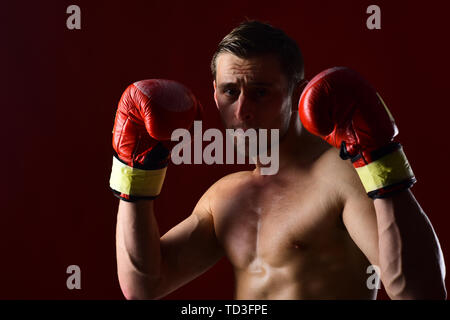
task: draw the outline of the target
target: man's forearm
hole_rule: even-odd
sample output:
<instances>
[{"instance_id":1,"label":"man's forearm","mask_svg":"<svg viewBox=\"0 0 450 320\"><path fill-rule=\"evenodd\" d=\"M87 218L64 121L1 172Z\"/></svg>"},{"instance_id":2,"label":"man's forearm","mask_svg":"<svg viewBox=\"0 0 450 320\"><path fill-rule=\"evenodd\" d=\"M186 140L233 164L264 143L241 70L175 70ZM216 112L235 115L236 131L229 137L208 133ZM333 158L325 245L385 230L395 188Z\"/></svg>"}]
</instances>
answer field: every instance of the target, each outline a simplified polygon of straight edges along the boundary
<instances>
[{"instance_id":1,"label":"man's forearm","mask_svg":"<svg viewBox=\"0 0 450 320\"><path fill-rule=\"evenodd\" d=\"M374 204L377 214L379 241L379 260L381 271L381 278L389 296L394 299L446 299L446 293L444 280L445 274L445 267L442 252L436 235L430 222L411 192L406 190L385 199L375 199Z\"/></svg>"},{"instance_id":2,"label":"man's forearm","mask_svg":"<svg viewBox=\"0 0 450 320\"><path fill-rule=\"evenodd\" d=\"M123 293L127 299L152 298L152 290L156 285L160 276L161 267L160 236L156 220L153 211L153 201L149 200L142 200L135 202L127 202L120 200L117 219L116 240L117 262L119 280Z\"/></svg>"}]
</instances>

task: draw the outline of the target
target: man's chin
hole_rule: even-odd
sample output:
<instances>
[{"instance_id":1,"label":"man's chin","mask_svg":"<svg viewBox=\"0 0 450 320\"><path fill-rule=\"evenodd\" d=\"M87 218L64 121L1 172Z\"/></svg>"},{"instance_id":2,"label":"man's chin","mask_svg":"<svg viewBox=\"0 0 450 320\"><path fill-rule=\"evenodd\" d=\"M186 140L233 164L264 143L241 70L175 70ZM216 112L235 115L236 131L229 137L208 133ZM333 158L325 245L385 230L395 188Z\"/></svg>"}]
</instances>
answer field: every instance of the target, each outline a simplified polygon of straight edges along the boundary
<instances>
[{"instance_id":1,"label":"man's chin","mask_svg":"<svg viewBox=\"0 0 450 320\"><path fill-rule=\"evenodd\" d=\"M271 154L271 150L275 147L275 144L277 148L280 142L276 139L274 140L266 137L260 142L260 137L258 134L256 146L253 146L253 148L250 148L250 144L246 139L245 146L236 136L234 139L234 150L236 154L241 154L247 159L255 159L255 160L261 156L267 156Z\"/></svg>"}]
</instances>

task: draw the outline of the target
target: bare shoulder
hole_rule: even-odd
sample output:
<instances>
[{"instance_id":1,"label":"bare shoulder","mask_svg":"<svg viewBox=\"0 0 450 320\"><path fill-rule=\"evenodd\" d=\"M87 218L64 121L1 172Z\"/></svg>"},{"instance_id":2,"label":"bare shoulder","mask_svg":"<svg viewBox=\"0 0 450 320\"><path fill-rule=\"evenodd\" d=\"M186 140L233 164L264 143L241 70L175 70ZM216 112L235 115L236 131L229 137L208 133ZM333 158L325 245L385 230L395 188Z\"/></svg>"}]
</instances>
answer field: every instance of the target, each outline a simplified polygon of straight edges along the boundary
<instances>
[{"instance_id":1,"label":"bare shoulder","mask_svg":"<svg viewBox=\"0 0 450 320\"><path fill-rule=\"evenodd\" d=\"M341 217L346 229L350 236L371 263L377 265L378 263L378 231L376 214L373 201L367 194L350 160L342 160L339 156L339 150L333 149L324 154L322 159L324 163L323 167L325 171L324 174L330 185L338 194L342 204L342 212Z\"/></svg>"},{"instance_id":2,"label":"bare shoulder","mask_svg":"<svg viewBox=\"0 0 450 320\"><path fill-rule=\"evenodd\" d=\"M342 217L344 221L349 218L353 220L356 214L359 220L361 218L372 220L374 219L375 213L372 199L368 197L359 177L350 160L342 160L339 155L339 150L335 148L331 148L326 151L315 161L312 171L316 180L319 181L321 190L326 192L334 203L338 203L340 208L342 208Z\"/></svg>"},{"instance_id":3,"label":"bare shoulder","mask_svg":"<svg viewBox=\"0 0 450 320\"><path fill-rule=\"evenodd\" d=\"M225 176L217 181L210 187L208 191L210 194L211 199L215 201L219 201L223 199L229 199L233 194L237 192L250 182L253 175L252 171L240 171Z\"/></svg>"},{"instance_id":4,"label":"bare shoulder","mask_svg":"<svg viewBox=\"0 0 450 320\"><path fill-rule=\"evenodd\" d=\"M330 148L321 155L315 162L313 170L315 176L322 181L332 189L344 200L346 200L350 197L361 197L368 198L358 176L350 160L342 160L339 155L339 150L335 148Z\"/></svg>"},{"instance_id":5,"label":"bare shoulder","mask_svg":"<svg viewBox=\"0 0 450 320\"><path fill-rule=\"evenodd\" d=\"M316 162L314 166L315 175L319 177L322 181L321 185L326 184L330 194L334 194L341 205L341 218L347 230L352 238L372 263L377 264L377 225L375 208L372 199L368 197L366 192L350 160L342 160L339 155L339 150L332 148L324 153Z\"/></svg>"},{"instance_id":6,"label":"bare shoulder","mask_svg":"<svg viewBox=\"0 0 450 320\"><path fill-rule=\"evenodd\" d=\"M216 193L230 188L234 188L249 181L253 175L252 171L240 171L230 174L229 174L223 177L214 183L210 188L211 192L215 192Z\"/></svg>"},{"instance_id":7,"label":"bare shoulder","mask_svg":"<svg viewBox=\"0 0 450 320\"><path fill-rule=\"evenodd\" d=\"M225 176L216 181L215 183L210 186L200 199L196 207L206 209L201 211L213 212L212 207L217 207L217 205L224 201L226 201L233 197L233 194L237 192L249 181L252 176L252 171L239 171Z\"/></svg>"}]
</instances>

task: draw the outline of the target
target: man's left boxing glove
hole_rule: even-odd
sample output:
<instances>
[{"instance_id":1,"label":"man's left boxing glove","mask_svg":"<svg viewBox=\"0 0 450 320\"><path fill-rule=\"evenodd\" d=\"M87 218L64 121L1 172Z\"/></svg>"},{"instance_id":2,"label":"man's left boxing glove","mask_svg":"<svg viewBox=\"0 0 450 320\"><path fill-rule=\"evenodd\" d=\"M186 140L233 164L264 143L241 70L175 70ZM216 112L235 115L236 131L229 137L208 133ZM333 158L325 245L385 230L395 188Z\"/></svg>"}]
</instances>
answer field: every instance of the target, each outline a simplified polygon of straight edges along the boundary
<instances>
[{"instance_id":1,"label":"man's left boxing glove","mask_svg":"<svg viewBox=\"0 0 450 320\"><path fill-rule=\"evenodd\" d=\"M310 81L303 91L299 104L299 113L300 119L305 128L312 133L321 137L330 144L340 149L340 156L344 159L350 158L370 198L382 198L387 197L398 191L404 190L412 186L416 180L401 145L393 140L398 133L394 120L389 110L373 87L357 73L349 68L341 67L335 67L321 72Z\"/></svg>"},{"instance_id":2,"label":"man's left boxing glove","mask_svg":"<svg viewBox=\"0 0 450 320\"><path fill-rule=\"evenodd\" d=\"M170 155L171 142L170 141L173 130L180 128L187 129L191 127L199 109L199 103L189 89L181 84L170 80L153 79L135 82L126 88L119 102L116 113L112 140L114 151L112 170L110 178L110 186L115 196L123 200L132 202L141 199L155 199L160 193L164 179Z\"/></svg>"}]
</instances>

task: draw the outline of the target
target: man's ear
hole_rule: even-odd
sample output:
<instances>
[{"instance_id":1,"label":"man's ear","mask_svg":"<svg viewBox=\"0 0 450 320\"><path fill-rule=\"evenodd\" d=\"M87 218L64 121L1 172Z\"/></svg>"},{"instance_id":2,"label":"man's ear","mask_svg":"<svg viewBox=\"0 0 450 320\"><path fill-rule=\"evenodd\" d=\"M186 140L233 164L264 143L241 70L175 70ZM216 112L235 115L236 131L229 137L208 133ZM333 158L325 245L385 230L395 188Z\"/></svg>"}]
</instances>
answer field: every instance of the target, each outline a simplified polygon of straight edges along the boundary
<instances>
[{"instance_id":1,"label":"man's ear","mask_svg":"<svg viewBox=\"0 0 450 320\"><path fill-rule=\"evenodd\" d=\"M299 81L293 91L292 98L292 106L293 110L297 110L299 101L302 94L304 90L308 83L308 80L304 79L300 81Z\"/></svg>"},{"instance_id":2,"label":"man's ear","mask_svg":"<svg viewBox=\"0 0 450 320\"><path fill-rule=\"evenodd\" d=\"M214 98L216 105L216 107L218 107L217 94L217 90L215 89L217 89L215 80L213 80L214 94Z\"/></svg>"}]
</instances>

